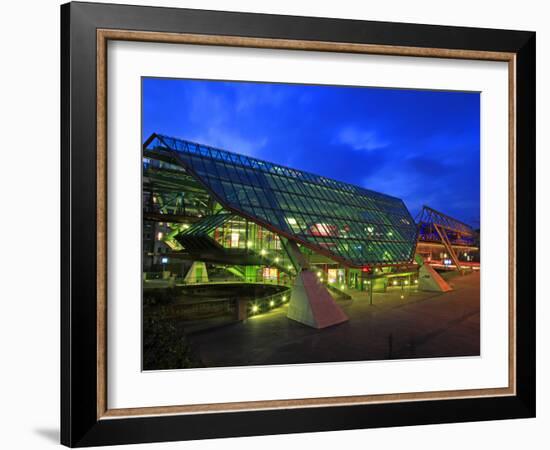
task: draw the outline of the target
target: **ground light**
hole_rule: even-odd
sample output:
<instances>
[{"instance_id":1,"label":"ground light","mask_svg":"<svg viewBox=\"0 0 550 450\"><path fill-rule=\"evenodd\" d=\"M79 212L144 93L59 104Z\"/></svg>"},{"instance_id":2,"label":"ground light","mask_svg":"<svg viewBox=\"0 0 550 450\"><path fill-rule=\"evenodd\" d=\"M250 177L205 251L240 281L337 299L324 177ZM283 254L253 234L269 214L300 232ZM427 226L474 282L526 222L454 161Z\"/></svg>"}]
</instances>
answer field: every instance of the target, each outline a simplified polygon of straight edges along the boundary
<instances>
[{"instance_id":1,"label":"ground light","mask_svg":"<svg viewBox=\"0 0 550 450\"><path fill-rule=\"evenodd\" d=\"M251 309L252 311L252 313L254 313L258 312L259 308L257 305L253 305Z\"/></svg>"},{"instance_id":2,"label":"ground light","mask_svg":"<svg viewBox=\"0 0 550 450\"><path fill-rule=\"evenodd\" d=\"M272 307L276 304L275 303L272 299L269 303L270 307Z\"/></svg>"},{"instance_id":3,"label":"ground light","mask_svg":"<svg viewBox=\"0 0 550 450\"><path fill-rule=\"evenodd\" d=\"M282 297L282 302L285 302L287 298L284 294Z\"/></svg>"}]
</instances>

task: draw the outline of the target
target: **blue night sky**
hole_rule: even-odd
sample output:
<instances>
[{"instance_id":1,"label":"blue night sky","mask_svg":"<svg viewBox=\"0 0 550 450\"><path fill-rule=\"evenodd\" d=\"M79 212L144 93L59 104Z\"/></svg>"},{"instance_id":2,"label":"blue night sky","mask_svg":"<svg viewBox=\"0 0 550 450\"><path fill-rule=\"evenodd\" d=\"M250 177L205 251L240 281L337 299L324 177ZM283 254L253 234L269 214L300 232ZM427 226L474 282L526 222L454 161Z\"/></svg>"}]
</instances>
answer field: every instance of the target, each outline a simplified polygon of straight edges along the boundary
<instances>
[{"instance_id":1,"label":"blue night sky","mask_svg":"<svg viewBox=\"0 0 550 450\"><path fill-rule=\"evenodd\" d=\"M479 202L480 108L479 93L473 93L257 83L143 78L143 139L156 132L197 142L322 175L402 198L413 216L426 204L474 226L479 227Z\"/></svg>"}]
</instances>

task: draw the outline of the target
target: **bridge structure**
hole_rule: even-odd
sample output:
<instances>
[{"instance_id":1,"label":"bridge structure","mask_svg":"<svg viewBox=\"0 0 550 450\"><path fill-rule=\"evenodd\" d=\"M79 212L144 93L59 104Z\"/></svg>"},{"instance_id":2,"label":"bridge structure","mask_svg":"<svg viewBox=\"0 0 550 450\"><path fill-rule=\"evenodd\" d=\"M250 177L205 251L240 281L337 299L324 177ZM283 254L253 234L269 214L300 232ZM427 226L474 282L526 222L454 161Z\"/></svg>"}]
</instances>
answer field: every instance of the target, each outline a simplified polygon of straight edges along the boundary
<instances>
[{"instance_id":1,"label":"bridge structure","mask_svg":"<svg viewBox=\"0 0 550 450\"><path fill-rule=\"evenodd\" d=\"M477 252L479 249L479 233L475 231L472 227L460 221L441 212L424 205L416 219L418 230L418 237L417 252L421 253L431 245L442 246L452 263L459 272L468 266L472 266L469 261L460 258L459 254L462 251L464 255L468 255L468 252Z\"/></svg>"}]
</instances>

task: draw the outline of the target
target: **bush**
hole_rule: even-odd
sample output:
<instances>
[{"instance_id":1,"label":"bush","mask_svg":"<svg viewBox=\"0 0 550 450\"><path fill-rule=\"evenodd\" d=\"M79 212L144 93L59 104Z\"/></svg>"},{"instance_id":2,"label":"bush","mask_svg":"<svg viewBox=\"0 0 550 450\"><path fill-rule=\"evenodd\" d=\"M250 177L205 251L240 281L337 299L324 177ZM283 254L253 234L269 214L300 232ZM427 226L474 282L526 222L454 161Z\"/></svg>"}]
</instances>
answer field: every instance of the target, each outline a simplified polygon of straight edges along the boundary
<instances>
[{"instance_id":1,"label":"bush","mask_svg":"<svg viewBox=\"0 0 550 450\"><path fill-rule=\"evenodd\" d=\"M176 321L167 319L161 319L157 317L145 317L143 327L143 370L159 370L203 367L201 361L193 354L189 345L182 327L178 325Z\"/></svg>"}]
</instances>

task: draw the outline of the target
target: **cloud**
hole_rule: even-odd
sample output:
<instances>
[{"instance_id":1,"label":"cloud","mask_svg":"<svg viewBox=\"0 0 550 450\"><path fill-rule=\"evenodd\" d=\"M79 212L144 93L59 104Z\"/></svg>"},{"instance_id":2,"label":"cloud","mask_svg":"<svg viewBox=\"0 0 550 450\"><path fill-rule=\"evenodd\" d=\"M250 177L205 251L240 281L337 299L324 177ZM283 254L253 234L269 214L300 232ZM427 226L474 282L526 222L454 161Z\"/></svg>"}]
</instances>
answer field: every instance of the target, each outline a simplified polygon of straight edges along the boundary
<instances>
[{"instance_id":1,"label":"cloud","mask_svg":"<svg viewBox=\"0 0 550 450\"><path fill-rule=\"evenodd\" d=\"M250 128L241 126L243 121L236 120L237 115L246 109L255 110L254 105L259 102L258 95L245 95L244 88L238 89L211 89L202 82L187 91L187 101L180 109L181 130L179 134L182 138L214 147L258 158L263 148L268 144L268 139L263 132L251 132ZM249 103L245 105L243 99L248 99Z\"/></svg>"},{"instance_id":2,"label":"cloud","mask_svg":"<svg viewBox=\"0 0 550 450\"><path fill-rule=\"evenodd\" d=\"M199 134L194 135L186 139L206 145L253 157L259 157L261 150L267 145L269 141L266 137L256 138L246 138L237 131L218 127L210 127Z\"/></svg>"},{"instance_id":3,"label":"cloud","mask_svg":"<svg viewBox=\"0 0 550 450\"><path fill-rule=\"evenodd\" d=\"M461 182L462 174L456 170L440 169L436 164L432 173L428 170L416 170L407 159L402 166L395 160L381 170L375 172L363 178L362 187L385 193L400 198L404 201L412 216L416 217L423 205L427 205L465 222L475 225L479 220L479 187L474 183L465 184ZM425 168L426 159L422 164Z\"/></svg>"},{"instance_id":4,"label":"cloud","mask_svg":"<svg viewBox=\"0 0 550 450\"><path fill-rule=\"evenodd\" d=\"M271 108L276 109L282 107L292 97L292 93L285 89L277 85L263 85L261 90L254 84L239 84L232 88L235 96L234 103L235 113L247 113L256 114L258 108Z\"/></svg>"},{"instance_id":5,"label":"cloud","mask_svg":"<svg viewBox=\"0 0 550 450\"><path fill-rule=\"evenodd\" d=\"M363 150L370 151L387 147L390 143L381 139L375 131L358 128L357 127L347 126L349 127L342 128L337 135L335 142L341 144L349 146L356 150Z\"/></svg>"}]
</instances>

